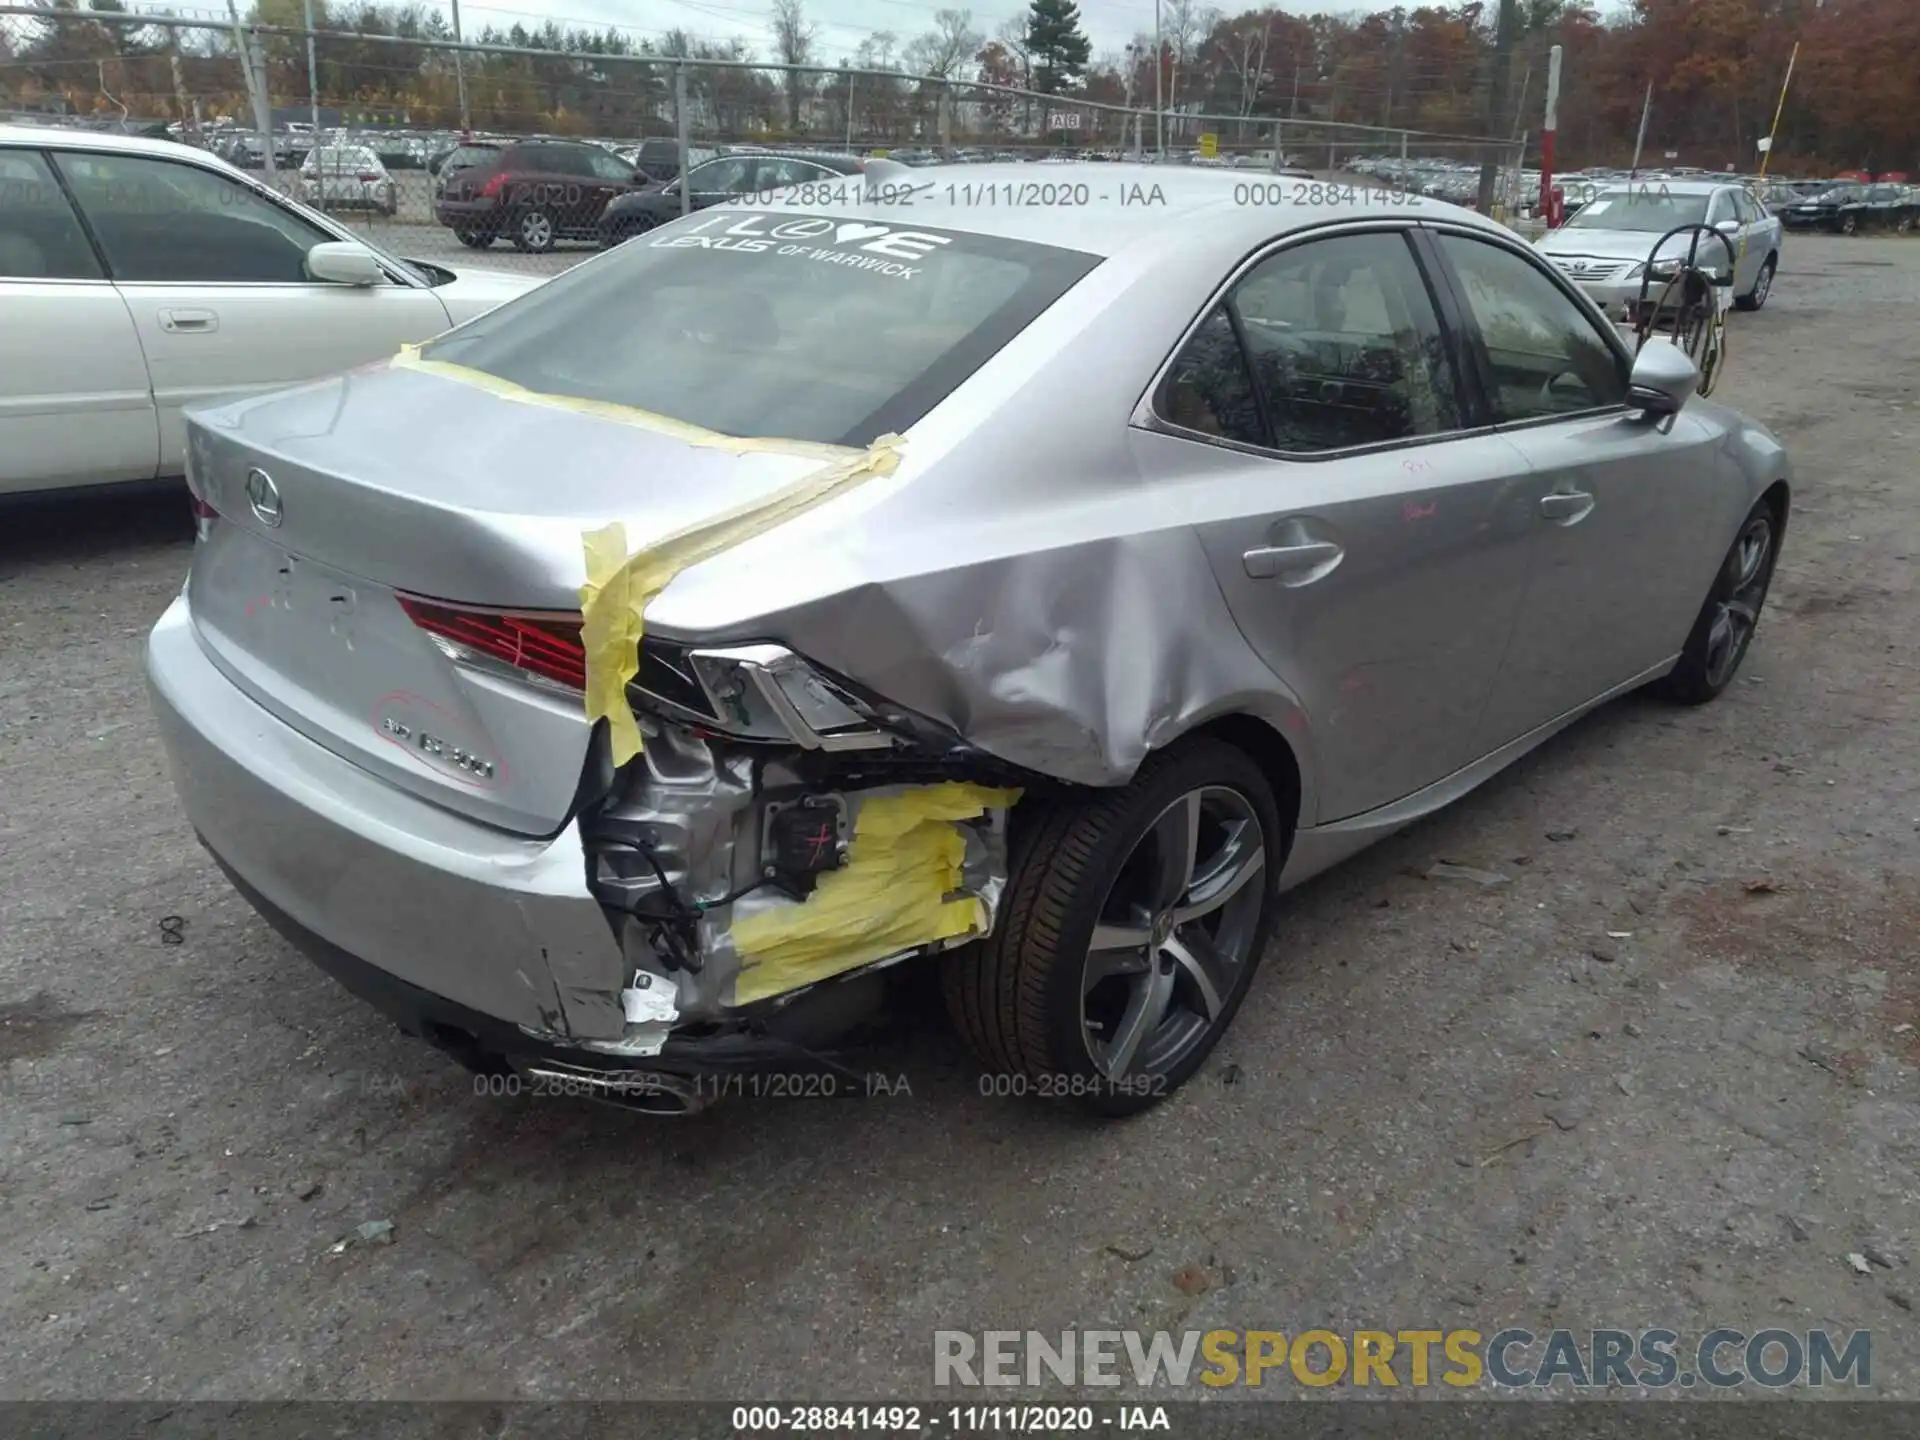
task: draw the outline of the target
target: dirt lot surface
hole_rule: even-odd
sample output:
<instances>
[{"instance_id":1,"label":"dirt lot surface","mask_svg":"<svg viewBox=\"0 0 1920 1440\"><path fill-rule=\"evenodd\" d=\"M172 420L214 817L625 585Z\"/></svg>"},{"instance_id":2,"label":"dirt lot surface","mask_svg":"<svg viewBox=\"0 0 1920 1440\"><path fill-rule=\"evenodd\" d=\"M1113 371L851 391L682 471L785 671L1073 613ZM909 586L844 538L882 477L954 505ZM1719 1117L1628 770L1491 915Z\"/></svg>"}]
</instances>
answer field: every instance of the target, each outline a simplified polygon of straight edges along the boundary
<instances>
[{"instance_id":1,"label":"dirt lot surface","mask_svg":"<svg viewBox=\"0 0 1920 1440\"><path fill-rule=\"evenodd\" d=\"M183 503L77 499L0 521L0 986L0 1390L14 1397L865 1397L929 1394L935 1328L1500 1327L1872 1328L1875 1392L1920 1397L1920 712L1914 553L1920 543L1920 242L1797 240L1767 310L1733 317L1727 399L1787 436L1800 470L1785 558L1745 677L1719 704L1688 712L1636 697L1606 708L1457 806L1294 893L1249 1003L1200 1079L1141 1120L1105 1127L978 1091L977 1073L938 1023L909 1025L875 1068L909 1073L912 1095L852 1102L735 1101L687 1122L475 1094L471 1078L390 1027L295 955L231 892L180 819L142 689L141 639L182 580L190 549ZM1417 877L1442 858L1510 876L1496 889ZM331 1248L372 1220L392 1221L391 1244Z\"/></svg>"}]
</instances>

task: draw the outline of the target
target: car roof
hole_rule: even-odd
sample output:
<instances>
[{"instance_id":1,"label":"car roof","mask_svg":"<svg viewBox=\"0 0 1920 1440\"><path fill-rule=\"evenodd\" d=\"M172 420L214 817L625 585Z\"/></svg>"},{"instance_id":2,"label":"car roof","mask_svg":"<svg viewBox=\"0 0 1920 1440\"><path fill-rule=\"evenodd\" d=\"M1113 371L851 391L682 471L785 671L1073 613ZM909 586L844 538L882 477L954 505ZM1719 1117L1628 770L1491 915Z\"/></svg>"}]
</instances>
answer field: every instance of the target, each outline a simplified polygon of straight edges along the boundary
<instances>
[{"instance_id":1,"label":"car roof","mask_svg":"<svg viewBox=\"0 0 1920 1440\"><path fill-rule=\"evenodd\" d=\"M213 159L206 151L172 140L48 126L29 126L0 124L0 146L23 146L42 149L75 148L180 158L183 154L202 159ZM219 168L230 168L214 159Z\"/></svg>"},{"instance_id":2,"label":"car roof","mask_svg":"<svg viewBox=\"0 0 1920 1440\"><path fill-rule=\"evenodd\" d=\"M1672 195L1703 196L1724 189L1744 187L1738 179L1714 180L1700 180L1642 176L1631 180L1621 177L1617 179L1591 182L1597 191L1645 190L1655 192L1664 191Z\"/></svg>"},{"instance_id":3,"label":"car roof","mask_svg":"<svg viewBox=\"0 0 1920 1440\"><path fill-rule=\"evenodd\" d=\"M1243 252L1285 234L1340 220L1441 219L1518 240L1511 230L1466 209L1426 197L1370 188L1365 205L1345 198L1365 187L1309 187L1277 177L1240 172L1117 162L1069 161L1039 171L1026 162L969 165L963 168L910 170L878 179L876 199L834 209L885 220L900 228L944 229L1028 241L1107 257L1150 239L1204 235L1207 247L1240 245ZM725 208L817 213L818 207L796 199L764 203L757 197Z\"/></svg>"}]
</instances>

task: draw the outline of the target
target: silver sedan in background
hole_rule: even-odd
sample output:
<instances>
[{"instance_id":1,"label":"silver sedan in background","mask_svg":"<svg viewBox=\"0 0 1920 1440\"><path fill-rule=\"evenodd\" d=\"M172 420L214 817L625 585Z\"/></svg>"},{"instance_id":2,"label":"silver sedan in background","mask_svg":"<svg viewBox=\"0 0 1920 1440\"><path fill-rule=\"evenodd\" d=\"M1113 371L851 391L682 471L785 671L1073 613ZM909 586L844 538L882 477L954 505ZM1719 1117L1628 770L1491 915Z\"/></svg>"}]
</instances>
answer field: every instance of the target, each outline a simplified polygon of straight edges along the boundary
<instances>
[{"instance_id":1,"label":"silver sedan in background","mask_svg":"<svg viewBox=\"0 0 1920 1440\"><path fill-rule=\"evenodd\" d=\"M1766 303L1780 265L1785 242L1782 223L1740 185L1649 179L1600 190L1560 228L1546 233L1535 244L1612 319L1630 322L1644 286L1649 303L1657 303L1664 287L1692 251L1695 264L1718 279L1729 269L1728 248L1733 254L1732 302L1737 309L1758 310ZM1725 237L1728 246L1698 231L1666 241L1657 257L1651 253L1662 236L1682 225L1702 225Z\"/></svg>"},{"instance_id":2,"label":"silver sedan in background","mask_svg":"<svg viewBox=\"0 0 1920 1440\"><path fill-rule=\"evenodd\" d=\"M414 1032L480 1070L513 1070L649 1109L692 1109L715 1072L824 1065L901 965L937 965L955 1023L996 1078L1116 1115L1157 1103L1193 1075L1248 993L1285 889L1465 793L1598 704L1649 683L1682 704L1720 696L1751 643L1788 515L1788 458L1769 431L1696 396L1692 362L1658 338L1636 357L1594 306L1530 246L1467 211L1403 196L1249 205L1245 175L1108 164L894 172L728 204L672 222L386 365L197 415L190 480L202 529L188 585L150 636L149 682L187 817L243 894L307 954Z\"/></svg>"}]
</instances>

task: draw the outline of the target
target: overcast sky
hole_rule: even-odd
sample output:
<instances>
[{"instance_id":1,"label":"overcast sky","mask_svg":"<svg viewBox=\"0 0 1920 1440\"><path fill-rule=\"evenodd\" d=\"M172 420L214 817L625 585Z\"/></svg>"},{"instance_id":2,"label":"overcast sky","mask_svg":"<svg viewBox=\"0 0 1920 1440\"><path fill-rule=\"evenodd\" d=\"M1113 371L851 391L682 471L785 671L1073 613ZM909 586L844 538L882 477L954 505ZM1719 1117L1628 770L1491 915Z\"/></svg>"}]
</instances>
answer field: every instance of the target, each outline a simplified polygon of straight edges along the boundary
<instances>
[{"instance_id":1,"label":"overcast sky","mask_svg":"<svg viewBox=\"0 0 1920 1440\"><path fill-rule=\"evenodd\" d=\"M763 58L773 53L768 21L770 5L747 0L461 0L462 27L472 34L490 23L503 29L517 22L537 24L547 19L599 28L611 25L654 40L676 27L710 40L739 37ZM892 31L902 44L933 27L933 12L943 8L970 9L975 28L991 35L1008 17L1025 12L1024 0L985 0L972 4L943 0L806 0L805 10L817 29L816 52L824 64L849 58L861 42L876 31ZM1108 51L1118 52L1138 33L1152 31L1155 0L1079 0L1083 27L1089 35L1095 60ZM1315 4L1281 0L1278 8L1303 12L1351 8L1337 0ZM423 0L438 9L449 10L449 0Z\"/></svg>"}]
</instances>

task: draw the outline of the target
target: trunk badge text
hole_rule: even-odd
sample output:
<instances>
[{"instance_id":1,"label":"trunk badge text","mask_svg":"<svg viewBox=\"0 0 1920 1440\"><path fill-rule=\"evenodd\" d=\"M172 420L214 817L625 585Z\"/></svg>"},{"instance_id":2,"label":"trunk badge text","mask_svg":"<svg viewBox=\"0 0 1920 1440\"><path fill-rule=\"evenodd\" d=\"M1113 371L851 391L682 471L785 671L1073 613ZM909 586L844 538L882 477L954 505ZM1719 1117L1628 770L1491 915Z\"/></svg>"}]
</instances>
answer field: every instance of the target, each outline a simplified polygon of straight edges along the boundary
<instances>
[{"instance_id":1,"label":"trunk badge text","mask_svg":"<svg viewBox=\"0 0 1920 1440\"><path fill-rule=\"evenodd\" d=\"M382 719L382 728L396 740L416 746L421 751L479 779L490 780L496 778L496 768L494 764L460 747L424 731L418 731L405 723L389 716Z\"/></svg>"},{"instance_id":2,"label":"trunk badge text","mask_svg":"<svg viewBox=\"0 0 1920 1440\"><path fill-rule=\"evenodd\" d=\"M264 470L253 468L248 471L246 478L246 493L253 513L258 520L270 527L279 527L283 517L283 504L281 495L276 483Z\"/></svg>"}]
</instances>

